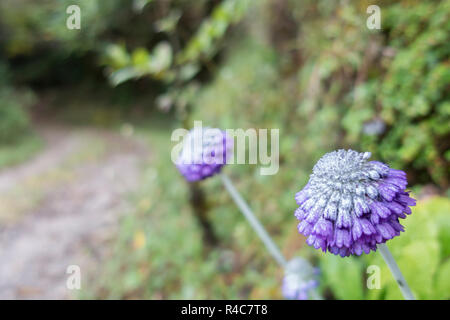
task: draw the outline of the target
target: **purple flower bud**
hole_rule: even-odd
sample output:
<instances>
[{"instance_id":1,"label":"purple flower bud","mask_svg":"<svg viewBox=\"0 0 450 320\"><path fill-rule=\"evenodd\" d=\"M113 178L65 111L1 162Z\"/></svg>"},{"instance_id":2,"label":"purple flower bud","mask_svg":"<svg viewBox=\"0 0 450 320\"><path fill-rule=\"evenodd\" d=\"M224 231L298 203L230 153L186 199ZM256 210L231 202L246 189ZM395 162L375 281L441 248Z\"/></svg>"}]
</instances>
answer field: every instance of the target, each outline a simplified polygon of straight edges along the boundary
<instances>
[{"instance_id":1,"label":"purple flower bud","mask_svg":"<svg viewBox=\"0 0 450 320\"><path fill-rule=\"evenodd\" d=\"M312 267L310 263L306 260L300 257L296 257L288 262L285 271L285 275L283 279L282 289L282 293L285 298L293 300L308 300L311 296L312 290L316 290L319 284L318 279L318 275L319 273L317 268Z\"/></svg>"},{"instance_id":2,"label":"purple flower bud","mask_svg":"<svg viewBox=\"0 0 450 320\"><path fill-rule=\"evenodd\" d=\"M406 173L400 170L391 169L386 165L377 161L367 161L371 155L369 152L361 153L351 150L338 150L324 155L314 167L308 183L295 197L296 201L299 206L295 213L296 218L301 221L298 226L299 232L306 236L308 245L342 256L368 254L371 250L376 251L376 245L398 236L403 230L403 226L399 222L399 218L404 218L412 212L409 206L414 206L416 202L405 190L407 184Z\"/></svg>"},{"instance_id":3,"label":"purple flower bud","mask_svg":"<svg viewBox=\"0 0 450 320\"><path fill-rule=\"evenodd\" d=\"M233 141L226 133L226 132L216 128L194 128L184 137L182 149L176 162L176 166L182 175L190 182L202 180L219 173L221 169L226 163L233 151Z\"/></svg>"}]
</instances>

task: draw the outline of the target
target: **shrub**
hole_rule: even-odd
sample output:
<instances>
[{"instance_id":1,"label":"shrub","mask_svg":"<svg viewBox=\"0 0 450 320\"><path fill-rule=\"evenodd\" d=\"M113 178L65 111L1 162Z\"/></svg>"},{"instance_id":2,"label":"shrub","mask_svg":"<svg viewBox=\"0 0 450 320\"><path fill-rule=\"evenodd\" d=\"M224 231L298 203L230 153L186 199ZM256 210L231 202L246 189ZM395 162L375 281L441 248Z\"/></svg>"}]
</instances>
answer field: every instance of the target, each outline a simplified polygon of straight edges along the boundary
<instances>
[{"instance_id":1,"label":"shrub","mask_svg":"<svg viewBox=\"0 0 450 320\"><path fill-rule=\"evenodd\" d=\"M0 144L10 144L16 142L30 131L30 120L26 109L33 100L33 96L30 91L20 93L9 88L0 88Z\"/></svg>"}]
</instances>

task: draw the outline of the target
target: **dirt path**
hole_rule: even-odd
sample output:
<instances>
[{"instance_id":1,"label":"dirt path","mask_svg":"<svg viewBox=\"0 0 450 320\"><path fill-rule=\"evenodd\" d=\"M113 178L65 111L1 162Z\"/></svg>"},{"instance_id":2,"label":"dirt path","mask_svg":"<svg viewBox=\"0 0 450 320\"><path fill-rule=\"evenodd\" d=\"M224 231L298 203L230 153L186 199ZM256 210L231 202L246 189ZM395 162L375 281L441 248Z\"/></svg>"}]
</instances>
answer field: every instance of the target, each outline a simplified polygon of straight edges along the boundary
<instances>
[{"instance_id":1,"label":"dirt path","mask_svg":"<svg viewBox=\"0 0 450 320\"><path fill-rule=\"evenodd\" d=\"M76 297L78 290L68 290L66 283L69 276L66 272L69 265L79 266L81 270L81 285L89 278L101 272L102 260L108 250L108 244L113 237L120 215L126 212L128 200L127 195L138 187L141 165L148 155L144 146L135 139L127 138L115 133L90 130L55 128L47 128L41 132L47 142L43 151L30 161L19 166L0 171L0 299L55 299Z\"/></svg>"}]
</instances>

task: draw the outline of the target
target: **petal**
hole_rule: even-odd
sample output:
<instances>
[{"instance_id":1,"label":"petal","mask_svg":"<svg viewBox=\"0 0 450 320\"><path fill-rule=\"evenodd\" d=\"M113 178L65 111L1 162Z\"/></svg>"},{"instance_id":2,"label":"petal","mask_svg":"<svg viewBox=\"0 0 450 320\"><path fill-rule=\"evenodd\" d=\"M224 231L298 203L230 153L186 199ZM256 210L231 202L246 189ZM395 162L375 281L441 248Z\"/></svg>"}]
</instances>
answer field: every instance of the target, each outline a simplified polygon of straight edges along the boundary
<instances>
[{"instance_id":1,"label":"petal","mask_svg":"<svg viewBox=\"0 0 450 320\"><path fill-rule=\"evenodd\" d=\"M295 216L298 220L302 220L304 219L306 214L304 210L303 211L300 207L296 209L294 214Z\"/></svg>"},{"instance_id":2,"label":"petal","mask_svg":"<svg viewBox=\"0 0 450 320\"><path fill-rule=\"evenodd\" d=\"M311 224L315 224L318 219L320 218L321 214L321 208L317 207L312 208L310 211L305 213L305 220Z\"/></svg>"},{"instance_id":3,"label":"petal","mask_svg":"<svg viewBox=\"0 0 450 320\"><path fill-rule=\"evenodd\" d=\"M370 198L375 199L376 199L378 195L378 191L375 187L371 185L367 185L366 188L366 193Z\"/></svg>"},{"instance_id":4,"label":"petal","mask_svg":"<svg viewBox=\"0 0 450 320\"><path fill-rule=\"evenodd\" d=\"M314 234L322 236L324 238L328 238L333 235L333 226L331 222L323 218L320 218L313 228L313 232Z\"/></svg>"},{"instance_id":5,"label":"petal","mask_svg":"<svg viewBox=\"0 0 450 320\"><path fill-rule=\"evenodd\" d=\"M309 199L302 203L300 206L303 210L307 211L311 209L315 204L316 203L316 199L312 198L309 198Z\"/></svg>"},{"instance_id":6,"label":"petal","mask_svg":"<svg viewBox=\"0 0 450 320\"><path fill-rule=\"evenodd\" d=\"M360 242L355 242L353 246L353 251L357 256L361 255L363 251L362 250L362 246Z\"/></svg>"},{"instance_id":7,"label":"petal","mask_svg":"<svg viewBox=\"0 0 450 320\"><path fill-rule=\"evenodd\" d=\"M376 228L379 233L383 238L387 240L392 238L391 234L389 232L384 224L380 224L376 226Z\"/></svg>"},{"instance_id":8,"label":"petal","mask_svg":"<svg viewBox=\"0 0 450 320\"><path fill-rule=\"evenodd\" d=\"M316 236L312 234L307 238L306 242L309 246L313 246L315 242L316 238Z\"/></svg>"},{"instance_id":9,"label":"petal","mask_svg":"<svg viewBox=\"0 0 450 320\"><path fill-rule=\"evenodd\" d=\"M336 221L337 215L337 207L334 203L330 202L326 207L324 210L324 217L327 219L334 221Z\"/></svg>"},{"instance_id":10,"label":"petal","mask_svg":"<svg viewBox=\"0 0 450 320\"><path fill-rule=\"evenodd\" d=\"M353 225L352 230L352 236L355 241L361 237L362 235L363 234L361 225L358 219L356 219Z\"/></svg>"},{"instance_id":11,"label":"petal","mask_svg":"<svg viewBox=\"0 0 450 320\"><path fill-rule=\"evenodd\" d=\"M416 200L412 198L407 194L401 194L397 196L397 200L402 203L409 206L415 206L416 204Z\"/></svg>"},{"instance_id":12,"label":"petal","mask_svg":"<svg viewBox=\"0 0 450 320\"><path fill-rule=\"evenodd\" d=\"M302 189L304 190L299 191L295 196L296 203L299 205L303 204L308 198L308 194L307 189Z\"/></svg>"},{"instance_id":13,"label":"petal","mask_svg":"<svg viewBox=\"0 0 450 320\"><path fill-rule=\"evenodd\" d=\"M370 235L375 233L376 232L373 226L369 221L365 219L361 219L360 221L363 233L367 235Z\"/></svg>"},{"instance_id":14,"label":"petal","mask_svg":"<svg viewBox=\"0 0 450 320\"><path fill-rule=\"evenodd\" d=\"M298 229L299 233L303 234L306 238L307 237L310 235L312 231L312 227L307 221L303 220L298 225Z\"/></svg>"},{"instance_id":15,"label":"petal","mask_svg":"<svg viewBox=\"0 0 450 320\"><path fill-rule=\"evenodd\" d=\"M337 229L336 232L336 246L339 248L343 247L344 243L344 239L346 235L345 232L345 230L341 229Z\"/></svg>"},{"instance_id":16,"label":"petal","mask_svg":"<svg viewBox=\"0 0 450 320\"><path fill-rule=\"evenodd\" d=\"M376 214L381 218L386 218L390 216L391 214L390 210L386 207L382 204L384 203L373 201L370 205L371 210L372 208L372 213L375 214Z\"/></svg>"}]
</instances>

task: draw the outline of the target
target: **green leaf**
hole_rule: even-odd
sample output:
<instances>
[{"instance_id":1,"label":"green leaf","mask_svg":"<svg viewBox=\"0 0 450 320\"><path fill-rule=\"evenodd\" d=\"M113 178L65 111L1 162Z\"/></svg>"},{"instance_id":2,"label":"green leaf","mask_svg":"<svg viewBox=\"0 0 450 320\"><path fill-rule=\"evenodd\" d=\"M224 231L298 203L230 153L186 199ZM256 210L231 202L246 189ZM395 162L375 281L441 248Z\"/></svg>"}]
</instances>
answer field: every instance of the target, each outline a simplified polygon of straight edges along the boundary
<instances>
[{"instance_id":1,"label":"green leaf","mask_svg":"<svg viewBox=\"0 0 450 320\"><path fill-rule=\"evenodd\" d=\"M152 53L150 60L150 65L149 65L151 73L159 73L169 68L172 62L172 49L168 42L160 42L155 48Z\"/></svg>"},{"instance_id":2,"label":"green leaf","mask_svg":"<svg viewBox=\"0 0 450 320\"><path fill-rule=\"evenodd\" d=\"M106 48L105 54L107 62L115 69L123 68L123 67L127 66L130 62L130 58L128 53L124 45L113 44L109 44Z\"/></svg>"},{"instance_id":3,"label":"green leaf","mask_svg":"<svg viewBox=\"0 0 450 320\"><path fill-rule=\"evenodd\" d=\"M342 258L338 256L330 254L324 254L321 260L321 269L323 273L325 282L329 284L335 295L338 299L364 299L363 286L362 263L360 259L352 257Z\"/></svg>"},{"instance_id":4,"label":"green leaf","mask_svg":"<svg viewBox=\"0 0 450 320\"><path fill-rule=\"evenodd\" d=\"M157 30L161 32L170 32L175 31L178 22L181 16L181 12L178 10L172 10L169 14L169 15L159 20L155 23Z\"/></svg>"},{"instance_id":5,"label":"green leaf","mask_svg":"<svg viewBox=\"0 0 450 320\"><path fill-rule=\"evenodd\" d=\"M149 55L148 51L144 48L138 48L132 52L132 59L133 67L134 65L137 69L141 69L143 70L147 68L148 68L149 56Z\"/></svg>"},{"instance_id":6,"label":"green leaf","mask_svg":"<svg viewBox=\"0 0 450 320\"><path fill-rule=\"evenodd\" d=\"M446 300L450 299L450 260L447 260L439 269L436 276L435 281L434 289L433 291L434 297L432 298L437 299L446 299Z\"/></svg>"},{"instance_id":7,"label":"green leaf","mask_svg":"<svg viewBox=\"0 0 450 320\"><path fill-rule=\"evenodd\" d=\"M421 299L431 298L433 291L433 277L438 267L439 261L439 243L436 241L427 241L425 242L415 242L411 244L403 249L402 255L398 256L398 263L404 275L416 296Z\"/></svg>"},{"instance_id":8,"label":"green leaf","mask_svg":"<svg viewBox=\"0 0 450 320\"><path fill-rule=\"evenodd\" d=\"M180 67L179 75L181 80L183 81L187 81L191 79L198 73L200 69L198 65L193 63L189 63L181 68Z\"/></svg>"},{"instance_id":9,"label":"green leaf","mask_svg":"<svg viewBox=\"0 0 450 320\"><path fill-rule=\"evenodd\" d=\"M388 246L397 262L404 276L417 298L422 299L443 298L442 294L437 295L435 286L442 286L447 287L446 283L440 284L440 282L445 280L441 270L442 259L447 259L450 245L450 240L448 236L448 228L450 224L450 218L448 214L450 211L450 200L443 197L435 197L427 200L419 201L417 205L410 216L401 222L405 227L405 233L398 237L388 242ZM382 290L378 292L373 292L376 290L370 290L369 294L369 298L380 298L384 295L384 299L404 299L388 268L379 254L372 254L367 257L370 264L380 265L382 277L381 280Z\"/></svg>"},{"instance_id":10,"label":"green leaf","mask_svg":"<svg viewBox=\"0 0 450 320\"><path fill-rule=\"evenodd\" d=\"M142 73L134 68L135 67L127 67L118 70L112 73L109 78L111 82L114 86L116 86L128 80L136 78L142 75Z\"/></svg>"},{"instance_id":11,"label":"green leaf","mask_svg":"<svg viewBox=\"0 0 450 320\"><path fill-rule=\"evenodd\" d=\"M154 1L155 0L134 0L133 3L133 10L138 13L139 13L143 10L146 5Z\"/></svg>"}]
</instances>

